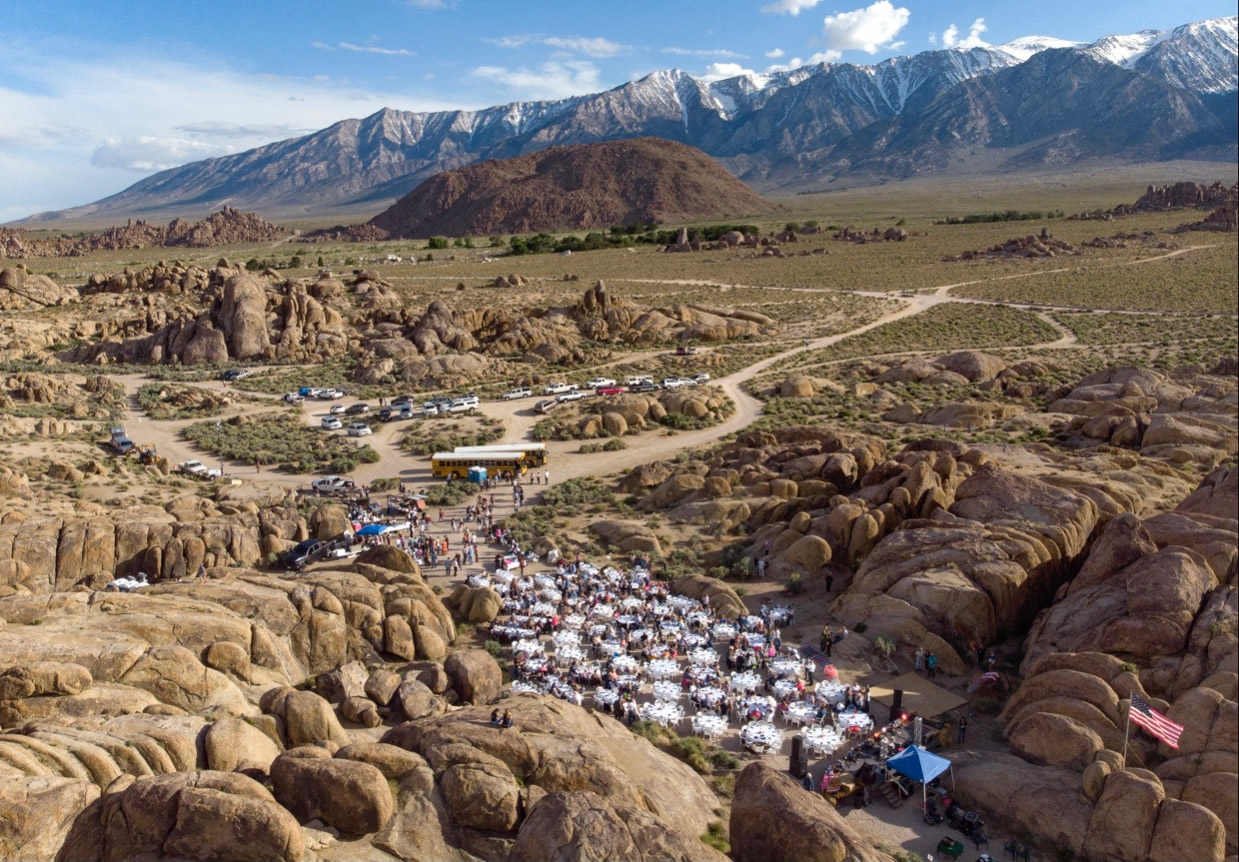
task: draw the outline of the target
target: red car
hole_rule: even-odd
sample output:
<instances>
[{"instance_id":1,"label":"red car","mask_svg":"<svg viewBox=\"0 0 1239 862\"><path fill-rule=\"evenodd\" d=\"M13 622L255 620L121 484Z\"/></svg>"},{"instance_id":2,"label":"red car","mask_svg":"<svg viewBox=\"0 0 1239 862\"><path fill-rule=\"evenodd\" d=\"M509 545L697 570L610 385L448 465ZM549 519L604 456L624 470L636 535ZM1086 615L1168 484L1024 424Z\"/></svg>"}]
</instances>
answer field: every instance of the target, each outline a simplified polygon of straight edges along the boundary
<instances>
[{"instance_id":1,"label":"red car","mask_svg":"<svg viewBox=\"0 0 1239 862\"><path fill-rule=\"evenodd\" d=\"M610 396L622 394L629 391L627 386L616 386L603 388L596 390L596 395L603 396Z\"/></svg>"}]
</instances>

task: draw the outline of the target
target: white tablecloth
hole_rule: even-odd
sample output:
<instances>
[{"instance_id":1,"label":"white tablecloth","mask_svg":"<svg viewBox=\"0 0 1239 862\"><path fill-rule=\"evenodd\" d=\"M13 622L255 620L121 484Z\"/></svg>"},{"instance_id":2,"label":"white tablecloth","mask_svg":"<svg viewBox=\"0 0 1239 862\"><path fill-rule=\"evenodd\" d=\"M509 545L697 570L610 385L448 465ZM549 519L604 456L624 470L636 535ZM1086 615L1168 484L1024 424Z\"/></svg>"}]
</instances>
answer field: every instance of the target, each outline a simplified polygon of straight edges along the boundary
<instances>
[{"instance_id":1,"label":"white tablecloth","mask_svg":"<svg viewBox=\"0 0 1239 862\"><path fill-rule=\"evenodd\" d=\"M663 701L678 701L682 693L681 687L679 683L669 680L660 680L653 684L653 692L655 699Z\"/></svg>"},{"instance_id":2,"label":"white tablecloth","mask_svg":"<svg viewBox=\"0 0 1239 862\"><path fill-rule=\"evenodd\" d=\"M793 680L781 679L775 681L772 685L773 692L780 698L786 695L792 694L796 692L796 684Z\"/></svg>"},{"instance_id":3,"label":"white tablecloth","mask_svg":"<svg viewBox=\"0 0 1239 862\"><path fill-rule=\"evenodd\" d=\"M665 679L673 677L678 677L680 673L679 666L675 660L667 659L659 659L650 662L647 668L649 675L655 679Z\"/></svg>"},{"instance_id":4,"label":"white tablecloth","mask_svg":"<svg viewBox=\"0 0 1239 862\"><path fill-rule=\"evenodd\" d=\"M694 697L700 702L713 706L717 705L722 698L726 695L721 688L711 686L699 688L694 694Z\"/></svg>"},{"instance_id":5,"label":"white tablecloth","mask_svg":"<svg viewBox=\"0 0 1239 862\"><path fill-rule=\"evenodd\" d=\"M522 652L530 654L539 654L544 652L544 646L542 642L535 638L525 638L515 641L512 646L514 653L518 654Z\"/></svg>"},{"instance_id":6,"label":"white tablecloth","mask_svg":"<svg viewBox=\"0 0 1239 862\"><path fill-rule=\"evenodd\" d=\"M611 605L599 604L590 611L590 616L596 618L609 618L613 617L615 612L613 607Z\"/></svg>"},{"instance_id":7,"label":"white tablecloth","mask_svg":"<svg viewBox=\"0 0 1239 862\"><path fill-rule=\"evenodd\" d=\"M789 723L802 724L812 721L817 713L814 707L798 703L794 703L789 705L787 712L785 714L786 719Z\"/></svg>"},{"instance_id":8,"label":"white tablecloth","mask_svg":"<svg viewBox=\"0 0 1239 862\"><path fill-rule=\"evenodd\" d=\"M850 712L837 713L835 721L837 727L846 729L855 726L859 727L862 731L868 731L872 729L873 725L873 721L872 717L864 713Z\"/></svg>"},{"instance_id":9,"label":"white tablecloth","mask_svg":"<svg viewBox=\"0 0 1239 862\"><path fill-rule=\"evenodd\" d=\"M716 640L730 640L737 632L736 628L733 624L726 622L716 622L712 628L712 632Z\"/></svg>"},{"instance_id":10,"label":"white tablecloth","mask_svg":"<svg viewBox=\"0 0 1239 862\"><path fill-rule=\"evenodd\" d=\"M718 653L712 649L706 648L697 648L688 653L688 657L691 664L707 666L717 664L718 660Z\"/></svg>"},{"instance_id":11,"label":"white tablecloth","mask_svg":"<svg viewBox=\"0 0 1239 862\"><path fill-rule=\"evenodd\" d=\"M783 733L770 722L764 721L750 722L742 728L740 733L741 741L746 747L756 751L769 751L781 747L783 740Z\"/></svg>"},{"instance_id":12,"label":"white tablecloth","mask_svg":"<svg viewBox=\"0 0 1239 862\"><path fill-rule=\"evenodd\" d=\"M599 688L594 691L593 696L594 703L601 706L610 706L617 702L620 696L620 692L616 689L611 689Z\"/></svg>"},{"instance_id":13,"label":"white tablecloth","mask_svg":"<svg viewBox=\"0 0 1239 862\"><path fill-rule=\"evenodd\" d=\"M636 658L626 654L622 654L611 659L611 666L615 669L617 673L630 673L634 672L638 669L639 663Z\"/></svg>"},{"instance_id":14,"label":"white tablecloth","mask_svg":"<svg viewBox=\"0 0 1239 862\"><path fill-rule=\"evenodd\" d=\"M584 659L586 654L580 647L573 645L566 645L557 648L555 655L557 659L568 662L577 661Z\"/></svg>"},{"instance_id":15,"label":"white tablecloth","mask_svg":"<svg viewBox=\"0 0 1239 862\"><path fill-rule=\"evenodd\" d=\"M536 685L518 680L513 682L511 686L511 691L514 693L540 693L540 689Z\"/></svg>"},{"instance_id":16,"label":"white tablecloth","mask_svg":"<svg viewBox=\"0 0 1239 862\"><path fill-rule=\"evenodd\" d=\"M641 707L640 713L643 718L649 721L653 721L663 726L670 726L679 722L684 716L683 709L677 704L669 702L650 702Z\"/></svg>"},{"instance_id":17,"label":"white tablecloth","mask_svg":"<svg viewBox=\"0 0 1239 862\"><path fill-rule=\"evenodd\" d=\"M551 638L557 647L572 646L578 646L580 643L580 632L573 630L561 630L555 632Z\"/></svg>"},{"instance_id":18,"label":"white tablecloth","mask_svg":"<svg viewBox=\"0 0 1239 862\"><path fill-rule=\"evenodd\" d=\"M733 690L741 691L754 690L758 689L761 685L762 681L758 674L752 671L732 673L730 680Z\"/></svg>"},{"instance_id":19,"label":"white tablecloth","mask_svg":"<svg viewBox=\"0 0 1239 862\"><path fill-rule=\"evenodd\" d=\"M705 713L698 713L692 717L693 733L710 738L720 736L728 729L728 722L724 717Z\"/></svg>"},{"instance_id":20,"label":"white tablecloth","mask_svg":"<svg viewBox=\"0 0 1239 862\"><path fill-rule=\"evenodd\" d=\"M578 613L573 613L563 618L561 622L563 628L577 630L581 628L585 625L586 619L584 616Z\"/></svg>"},{"instance_id":21,"label":"white tablecloth","mask_svg":"<svg viewBox=\"0 0 1239 862\"><path fill-rule=\"evenodd\" d=\"M783 658L777 659L770 663L770 668L773 673L780 675L790 675L799 676L803 670L803 666L800 661L792 659Z\"/></svg>"},{"instance_id":22,"label":"white tablecloth","mask_svg":"<svg viewBox=\"0 0 1239 862\"><path fill-rule=\"evenodd\" d=\"M844 697L847 687L841 683L831 680L825 680L816 684L815 691L819 699L830 704L836 704Z\"/></svg>"},{"instance_id":23,"label":"white tablecloth","mask_svg":"<svg viewBox=\"0 0 1239 862\"><path fill-rule=\"evenodd\" d=\"M840 736L835 729L827 727L825 728L809 728L804 733L805 743L810 749L823 754L829 754L839 747L842 741Z\"/></svg>"}]
</instances>

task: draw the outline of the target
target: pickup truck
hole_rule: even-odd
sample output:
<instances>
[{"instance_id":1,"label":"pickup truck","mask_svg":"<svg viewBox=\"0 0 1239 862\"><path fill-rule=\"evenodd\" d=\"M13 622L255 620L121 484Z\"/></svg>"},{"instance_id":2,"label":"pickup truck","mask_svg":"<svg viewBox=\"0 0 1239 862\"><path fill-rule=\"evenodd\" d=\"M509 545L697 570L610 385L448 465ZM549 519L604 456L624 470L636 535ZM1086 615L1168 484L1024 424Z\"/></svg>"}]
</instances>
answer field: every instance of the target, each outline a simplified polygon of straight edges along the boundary
<instances>
[{"instance_id":1,"label":"pickup truck","mask_svg":"<svg viewBox=\"0 0 1239 862\"><path fill-rule=\"evenodd\" d=\"M322 493L332 493L339 491L353 488L355 484L354 482L337 475L332 475L313 480L310 487L315 491Z\"/></svg>"},{"instance_id":2,"label":"pickup truck","mask_svg":"<svg viewBox=\"0 0 1239 862\"><path fill-rule=\"evenodd\" d=\"M560 382L554 382L546 385L543 390L543 395L557 395L573 391L579 388L577 385Z\"/></svg>"},{"instance_id":3,"label":"pickup truck","mask_svg":"<svg viewBox=\"0 0 1239 862\"><path fill-rule=\"evenodd\" d=\"M554 396L556 401L562 403L581 400L585 397L583 392L574 389Z\"/></svg>"},{"instance_id":4,"label":"pickup truck","mask_svg":"<svg viewBox=\"0 0 1239 862\"><path fill-rule=\"evenodd\" d=\"M617 386L615 379L601 377L597 377L589 381L585 385L586 388L595 390Z\"/></svg>"},{"instance_id":5,"label":"pickup truck","mask_svg":"<svg viewBox=\"0 0 1239 862\"><path fill-rule=\"evenodd\" d=\"M653 384L654 382L653 378L646 376L630 376L625 379L625 385L631 388L645 384Z\"/></svg>"},{"instance_id":6,"label":"pickup truck","mask_svg":"<svg viewBox=\"0 0 1239 862\"><path fill-rule=\"evenodd\" d=\"M503 400L514 400L529 397L533 394L531 389L526 387L519 387L508 391L502 395Z\"/></svg>"},{"instance_id":7,"label":"pickup truck","mask_svg":"<svg viewBox=\"0 0 1239 862\"><path fill-rule=\"evenodd\" d=\"M694 346L683 346L683 345L676 348L676 355L696 355L698 352L698 348Z\"/></svg>"},{"instance_id":8,"label":"pickup truck","mask_svg":"<svg viewBox=\"0 0 1239 862\"><path fill-rule=\"evenodd\" d=\"M135 445L128 437L123 428L112 428L110 434L109 446L118 454L123 456L132 453L135 449Z\"/></svg>"},{"instance_id":9,"label":"pickup truck","mask_svg":"<svg viewBox=\"0 0 1239 862\"><path fill-rule=\"evenodd\" d=\"M660 385L652 381L646 381L630 387L629 391L635 393L644 393L657 391L661 389Z\"/></svg>"},{"instance_id":10,"label":"pickup truck","mask_svg":"<svg viewBox=\"0 0 1239 862\"><path fill-rule=\"evenodd\" d=\"M628 386L620 386L614 385L612 386L599 388L595 390L595 394L601 396L612 396L626 393L630 390Z\"/></svg>"},{"instance_id":11,"label":"pickup truck","mask_svg":"<svg viewBox=\"0 0 1239 862\"><path fill-rule=\"evenodd\" d=\"M221 472L218 468L208 468L199 460L188 460L178 465L178 470L182 473L198 478L207 479L220 478Z\"/></svg>"},{"instance_id":12,"label":"pickup truck","mask_svg":"<svg viewBox=\"0 0 1239 862\"><path fill-rule=\"evenodd\" d=\"M315 397L319 400L335 400L343 397L345 393L333 388L323 388L325 389L320 389Z\"/></svg>"}]
</instances>

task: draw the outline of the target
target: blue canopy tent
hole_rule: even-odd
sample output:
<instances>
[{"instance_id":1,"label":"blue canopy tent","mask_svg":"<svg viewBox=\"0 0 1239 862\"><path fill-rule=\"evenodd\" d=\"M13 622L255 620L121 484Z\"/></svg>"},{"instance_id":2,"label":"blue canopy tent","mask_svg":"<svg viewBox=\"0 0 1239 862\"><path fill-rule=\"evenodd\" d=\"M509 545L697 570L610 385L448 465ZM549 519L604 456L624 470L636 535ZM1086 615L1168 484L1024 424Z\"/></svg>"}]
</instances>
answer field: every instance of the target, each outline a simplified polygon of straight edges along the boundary
<instances>
[{"instance_id":1,"label":"blue canopy tent","mask_svg":"<svg viewBox=\"0 0 1239 862\"><path fill-rule=\"evenodd\" d=\"M927 797L926 784L950 769L953 787L953 768L950 760L927 751L915 745L911 745L903 751L887 760L887 766L905 776L923 784L923 807L926 807Z\"/></svg>"},{"instance_id":2,"label":"blue canopy tent","mask_svg":"<svg viewBox=\"0 0 1239 862\"><path fill-rule=\"evenodd\" d=\"M388 531L387 525L376 523L370 523L360 528L356 533L357 536L363 536L380 535Z\"/></svg>"}]
</instances>

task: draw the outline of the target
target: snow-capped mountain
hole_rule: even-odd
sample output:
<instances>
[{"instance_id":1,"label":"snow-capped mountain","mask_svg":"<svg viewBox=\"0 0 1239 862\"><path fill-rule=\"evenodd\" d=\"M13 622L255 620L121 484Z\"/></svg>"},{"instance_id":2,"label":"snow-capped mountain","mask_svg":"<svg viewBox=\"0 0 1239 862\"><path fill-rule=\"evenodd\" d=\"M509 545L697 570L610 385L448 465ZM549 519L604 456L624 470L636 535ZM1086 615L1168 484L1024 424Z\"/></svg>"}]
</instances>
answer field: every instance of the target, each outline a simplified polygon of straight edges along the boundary
<instances>
[{"instance_id":1,"label":"snow-capped mountain","mask_svg":"<svg viewBox=\"0 0 1239 862\"><path fill-rule=\"evenodd\" d=\"M1039 35L996 46L934 50L868 65L826 63L780 72L706 81L679 70L661 70L602 93L544 102L518 102L477 111L417 113L386 109L363 119L344 120L314 134L160 172L97 204L36 217L32 220L160 214L200 215L224 203L284 217L307 213L329 214L335 206L373 207L401 196L434 173L489 158L510 157L551 146L639 136L658 136L693 145L720 160L734 174L760 188L801 188L824 176L857 175L879 179L935 170L966 158L965 148L1012 149L1013 164L1120 156L1139 158L1235 158L1234 92L1239 88L1237 17L1196 22L1170 30L1110 36L1086 45Z\"/></svg>"}]
</instances>

